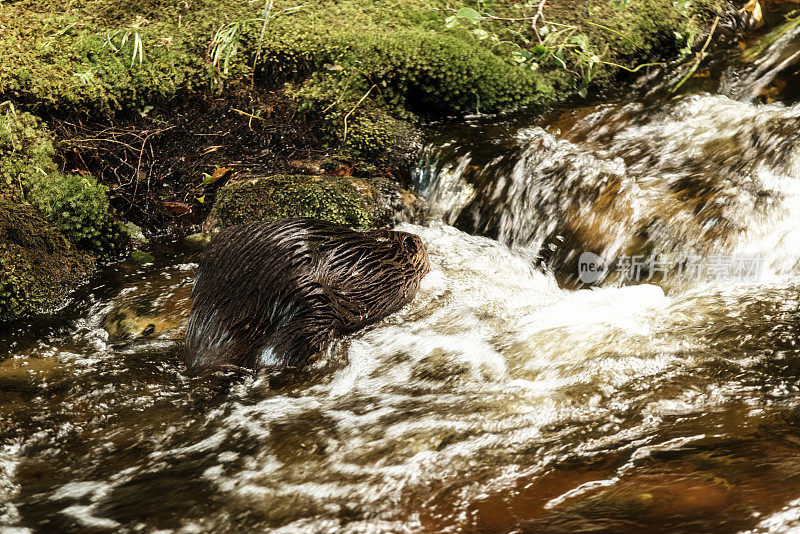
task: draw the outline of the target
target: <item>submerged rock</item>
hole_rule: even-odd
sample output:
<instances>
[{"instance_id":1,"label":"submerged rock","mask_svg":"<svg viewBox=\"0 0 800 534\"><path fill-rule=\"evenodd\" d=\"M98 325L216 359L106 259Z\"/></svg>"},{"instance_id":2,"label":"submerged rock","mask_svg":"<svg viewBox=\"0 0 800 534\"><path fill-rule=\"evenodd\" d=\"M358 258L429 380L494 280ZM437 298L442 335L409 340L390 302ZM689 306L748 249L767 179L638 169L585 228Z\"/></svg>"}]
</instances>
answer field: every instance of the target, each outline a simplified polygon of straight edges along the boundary
<instances>
[{"instance_id":1,"label":"submerged rock","mask_svg":"<svg viewBox=\"0 0 800 534\"><path fill-rule=\"evenodd\" d=\"M160 337L168 332L182 327L189 313L191 286L185 283L175 283L172 272L157 270L145 278L141 285L131 286L128 292L116 299L113 306L103 319L102 326L112 342L117 342L144 338L148 339Z\"/></svg>"},{"instance_id":2,"label":"submerged rock","mask_svg":"<svg viewBox=\"0 0 800 534\"><path fill-rule=\"evenodd\" d=\"M196 250L201 250L207 245L210 240L211 236L202 232L196 232L198 233L191 234L184 237L183 242L184 246L191 249Z\"/></svg>"},{"instance_id":3,"label":"submerged rock","mask_svg":"<svg viewBox=\"0 0 800 534\"><path fill-rule=\"evenodd\" d=\"M0 320L10 320L26 314L41 312L57 306L70 290L90 273L94 265L93 257L75 248L54 225L46 221L36 209L7 197L0 196Z\"/></svg>"},{"instance_id":4,"label":"submerged rock","mask_svg":"<svg viewBox=\"0 0 800 534\"><path fill-rule=\"evenodd\" d=\"M145 338L156 337L167 331L179 327L183 317L163 312L159 314L155 313L143 314L133 307L123 307L114 310L104 319L103 327L113 341L136 338Z\"/></svg>"},{"instance_id":5,"label":"submerged rock","mask_svg":"<svg viewBox=\"0 0 800 534\"><path fill-rule=\"evenodd\" d=\"M52 378L59 370L59 362L57 358L53 357L14 357L0 362L0 381L16 383L25 382L33 378Z\"/></svg>"},{"instance_id":6,"label":"submerged rock","mask_svg":"<svg viewBox=\"0 0 800 534\"><path fill-rule=\"evenodd\" d=\"M140 264L148 264L153 263L154 259L153 255L148 252L140 250L135 250L131 252L131 258L135 263Z\"/></svg>"},{"instance_id":7,"label":"submerged rock","mask_svg":"<svg viewBox=\"0 0 800 534\"><path fill-rule=\"evenodd\" d=\"M205 232L240 224L291 217L309 217L346 225L355 228L391 226L400 222L418 222L424 217L425 205L421 199L388 179L369 179L349 177L296 175L275 175L242 180L228 184L220 190L210 216L205 225Z\"/></svg>"}]
</instances>

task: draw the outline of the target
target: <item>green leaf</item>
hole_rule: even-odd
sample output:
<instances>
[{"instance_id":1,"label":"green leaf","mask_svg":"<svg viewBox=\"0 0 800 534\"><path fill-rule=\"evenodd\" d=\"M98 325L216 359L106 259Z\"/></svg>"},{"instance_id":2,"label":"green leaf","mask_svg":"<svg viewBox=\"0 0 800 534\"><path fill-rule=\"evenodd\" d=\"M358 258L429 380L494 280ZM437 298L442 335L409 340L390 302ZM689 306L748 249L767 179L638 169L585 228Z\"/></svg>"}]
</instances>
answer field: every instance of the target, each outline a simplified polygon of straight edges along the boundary
<instances>
[{"instance_id":1,"label":"green leaf","mask_svg":"<svg viewBox=\"0 0 800 534\"><path fill-rule=\"evenodd\" d=\"M689 18L691 15L689 8L691 1L689 0L677 0L672 4L678 12L683 16Z\"/></svg>"},{"instance_id":2,"label":"green leaf","mask_svg":"<svg viewBox=\"0 0 800 534\"><path fill-rule=\"evenodd\" d=\"M532 58L531 53L525 50L520 51L513 51L511 54L511 59L516 62L521 64L528 60Z\"/></svg>"},{"instance_id":3,"label":"green leaf","mask_svg":"<svg viewBox=\"0 0 800 534\"><path fill-rule=\"evenodd\" d=\"M536 45L531 49L531 53L536 57L541 59L545 57L550 54L550 49L544 46L540 45Z\"/></svg>"},{"instance_id":4,"label":"green leaf","mask_svg":"<svg viewBox=\"0 0 800 534\"><path fill-rule=\"evenodd\" d=\"M579 34L572 37L571 41L579 46L584 51L588 50L589 46L589 42L588 37L584 34Z\"/></svg>"},{"instance_id":5,"label":"green leaf","mask_svg":"<svg viewBox=\"0 0 800 534\"><path fill-rule=\"evenodd\" d=\"M471 32L480 40L483 40L488 38L490 35L487 31L480 29L476 29Z\"/></svg>"},{"instance_id":6,"label":"green leaf","mask_svg":"<svg viewBox=\"0 0 800 534\"><path fill-rule=\"evenodd\" d=\"M471 8L465 7L457 10L457 17L473 21L478 21L483 18L479 12Z\"/></svg>"}]
</instances>

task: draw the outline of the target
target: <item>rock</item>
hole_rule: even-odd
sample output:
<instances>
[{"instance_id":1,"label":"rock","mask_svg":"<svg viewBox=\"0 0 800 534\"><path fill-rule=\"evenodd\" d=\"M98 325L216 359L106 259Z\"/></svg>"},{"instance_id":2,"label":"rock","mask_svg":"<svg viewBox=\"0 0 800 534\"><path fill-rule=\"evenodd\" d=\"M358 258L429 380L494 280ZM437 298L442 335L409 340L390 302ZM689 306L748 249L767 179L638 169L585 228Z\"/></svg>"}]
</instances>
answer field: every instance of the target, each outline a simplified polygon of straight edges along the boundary
<instances>
[{"instance_id":1,"label":"rock","mask_svg":"<svg viewBox=\"0 0 800 534\"><path fill-rule=\"evenodd\" d=\"M95 265L91 256L75 248L55 226L45 220L36 208L6 196L0 196L0 321L13 319L28 314L42 312L57 306L71 289L88 276Z\"/></svg>"},{"instance_id":2,"label":"rock","mask_svg":"<svg viewBox=\"0 0 800 534\"><path fill-rule=\"evenodd\" d=\"M154 262L154 256L147 252L139 250L135 250L131 252L131 258L135 263L142 264L148 264Z\"/></svg>"},{"instance_id":3,"label":"rock","mask_svg":"<svg viewBox=\"0 0 800 534\"><path fill-rule=\"evenodd\" d=\"M207 244L210 240L210 235L206 234L202 232L198 232L184 237L183 242L184 246L191 249L196 250L202 250Z\"/></svg>"},{"instance_id":4,"label":"rock","mask_svg":"<svg viewBox=\"0 0 800 534\"><path fill-rule=\"evenodd\" d=\"M425 204L421 199L388 179L370 179L349 177L296 175L276 175L264 177L256 177L229 183L219 191L212 211L204 226L204 233L239 224L290 217L303 216L321 219L357 228L392 226L400 222L419 222L424 218Z\"/></svg>"},{"instance_id":5,"label":"rock","mask_svg":"<svg viewBox=\"0 0 800 534\"><path fill-rule=\"evenodd\" d=\"M115 341L126 339L155 337L168 330L178 327L181 323L176 319L165 314L159 315L152 314L144 315L138 314L136 310L130 307L125 307L115 310L106 317L103 326L110 338Z\"/></svg>"},{"instance_id":6,"label":"rock","mask_svg":"<svg viewBox=\"0 0 800 534\"><path fill-rule=\"evenodd\" d=\"M181 328L185 323L191 304L190 297L192 285L186 284L176 285L172 277L163 277L164 272L156 272L147 276L144 283L136 286L134 290L115 299L114 306L104 318L103 327L109 335L109 339L115 342L143 338L156 338L169 331Z\"/></svg>"},{"instance_id":7,"label":"rock","mask_svg":"<svg viewBox=\"0 0 800 534\"><path fill-rule=\"evenodd\" d=\"M129 235L131 240L134 244L139 245L147 244L150 241L145 237L141 227L131 222L126 222L123 226Z\"/></svg>"},{"instance_id":8,"label":"rock","mask_svg":"<svg viewBox=\"0 0 800 534\"><path fill-rule=\"evenodd\" d=\"M373 197L373 216L377 226L394 226L402 222L421 223L426 219L427 206L425 201L412 192L401 187L397 183L385 178L378 178L371 181L375 193Z\"/></svg>"},{"instance_id":9,"label":"rock","mask_svg":"<svg viewBox=\"0 0 800 534\"><path fill-rule=\"evenodd\" d=\"M411 371L411 377L416 380L428 380L440 382L452 382L469 375L471 371L470 365L466 362L460 361L457 355L449 353L443 349L439 348L434 348L429 355L414 364Z\"/></svg>"},{"instance_id":10,"label":"rock","mask_svg":"<svg viewBox=\"0 0 800 534\"><path fill-rule=\"evenodd\" d=\"M0 363L0 380L12 382L24 382L31 378L51 378L58 370L59 363L57 358L53 357L24 357L20 358L10 358Z\"/></svg>"}]
</instances>

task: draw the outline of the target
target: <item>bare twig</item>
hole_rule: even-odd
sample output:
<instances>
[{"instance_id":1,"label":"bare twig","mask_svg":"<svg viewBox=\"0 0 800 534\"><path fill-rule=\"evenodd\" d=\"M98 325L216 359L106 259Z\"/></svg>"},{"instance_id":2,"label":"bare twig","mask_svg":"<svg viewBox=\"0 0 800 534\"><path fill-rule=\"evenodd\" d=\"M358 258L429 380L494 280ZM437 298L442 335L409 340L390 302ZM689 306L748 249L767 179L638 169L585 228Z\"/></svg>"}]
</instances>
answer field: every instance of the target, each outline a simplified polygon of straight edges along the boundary
<instances>
[{"instance_id":1,"label":"bare twig","mask_svg":"<svg viewBox=\"0 0 800 534\"><path fill-rule=\"evenodd\" d=\"M346 143L347 136L348 130L348 126L347 122L348 118L363 101L368 97L372 90L378 86L373 84L369 89L345 116L344 119L344 130L342 144Z\"/></svg>"},{"instance_id":2,"label":"bare twig","mask_svg":"<svg viewBox=\"0 0 800 534\"><path fill-rule=\"evenodd\" d=\"M257 119L263 121L268 122L268 120L262 117L257 116L253 114L240 110L236 108L231 108L231 111L233 111L241 115L246 116L252 119Z\"/></svg>"},{"instance_id":3,"label":"bare twig","mask_svg":"<svg viewBox=\"0 0 800 534\"><path fill-rule=\"evenodd\" d=\"M74 140L75 143L90 142L106 142L119 144L135 152L138 150L129 144L119 141L113 138L80 138Z\"/></svg>"},{"instance_id":4,"label":"bare twig","mask_svg":"<svg viewBox=\"0 0 800 534\"><path fill-rule=\"evenodd\" d=\"M329 105L322 111L323 114L327 112L342 100L343 96L346 92L353 78L353 71L347 81L347 82L337 98Z\"/></svg>"},{"instance_id":5,"label":"bare twig","mask_svg":"<svg viewBox=\"0 0 800 534\"><path fill-rule=\"evenodd\" d=\"M540 19L544 25L546 23L543 12L546 5L549 0L541 0L537 8L537 11L533 18L531 22L531 26L540 44L542 43L542 39L539 33L538 29L536 25Z\"/></svg>"},{"instance_id":6,"label":"bare twig","mask_svg":"<svg viewBox=\"0 0 800 534\"><path fill-rule=\"evenodd\" d=\"M701 62L705 57L705 52L711 41L720 19L717 15L713 23L708 36L701 50L696 53L696 59L686 74L672 90L673 94L695 73Z\"/></svg>"},{"instance_id":7,"label":"bare twig","mask_svg":"<svg viewBox=\"0 0 800 534\"><path fill-rule=\"evenodd\" d=\"M338 104L344 97L351 82L353 78L352 72L347 82L337 98L322 111L323 115L325 113ZM372 85L369 90L367 94L373 89L377 88L380 95L383 97L382 92L379 87L366 72L354 66L349 67L354 71L361 73Z\"/></svg>"}]
</instances>

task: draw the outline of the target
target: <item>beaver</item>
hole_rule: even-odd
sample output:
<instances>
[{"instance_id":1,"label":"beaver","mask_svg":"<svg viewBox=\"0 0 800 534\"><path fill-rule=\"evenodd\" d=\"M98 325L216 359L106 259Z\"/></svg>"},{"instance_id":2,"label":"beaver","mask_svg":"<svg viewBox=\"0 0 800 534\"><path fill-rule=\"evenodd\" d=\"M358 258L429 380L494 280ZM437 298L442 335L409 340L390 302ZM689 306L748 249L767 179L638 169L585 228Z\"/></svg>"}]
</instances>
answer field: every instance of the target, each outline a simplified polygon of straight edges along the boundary
<instances>
[{"instance_id":1,"label":"beaver","mask_svg":"<svg viewBox=\"0 0 800 534\"><path fill-rule=\"evenodd\" d=\"M430 270L427 253L419 237L406 232L385 230L357 231L341 225L308 218L291 218L243 225L224 229L212 239L201 256L192 294L193 302L186 333L185 362L193 370L233 366L258 370L264 368L300 368L315 354L325 350L335 337L354 332L399 310L414 299L422 279Z\"/></svg>"}]
</instances>

